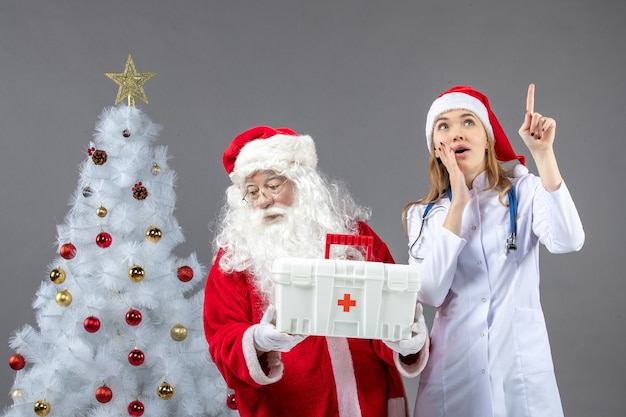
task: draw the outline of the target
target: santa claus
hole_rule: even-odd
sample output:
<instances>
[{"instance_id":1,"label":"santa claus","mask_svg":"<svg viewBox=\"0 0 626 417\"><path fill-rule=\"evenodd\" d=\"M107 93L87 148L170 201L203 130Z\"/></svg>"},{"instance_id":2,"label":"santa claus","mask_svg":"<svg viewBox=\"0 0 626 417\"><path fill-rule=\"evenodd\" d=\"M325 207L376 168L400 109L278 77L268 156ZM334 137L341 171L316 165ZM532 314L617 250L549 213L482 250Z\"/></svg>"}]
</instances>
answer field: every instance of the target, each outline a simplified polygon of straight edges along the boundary
<instances>
[{"instance_id":1,"label":"santa claus","mask_svg":"<svg viewBox=\"0 0 626 417\"><path fill-rule=\"evenodd\" d=\"M211 356L234 394L233 401L241 416L353 416L372 417L408 415L402 376L415 377L422 371L428 357L429 340L420 305L417 307L412 339L395 341L295 335L279 332L274 325L274 288L269 269L274 259L281 257L324 258L326 233L351 234L374 237L373 261L393 263L393 259L386 245L366 223L370 215L369 210L356 204L342 183L328 180L317 168L317 153L312 138L289 129L258 126L239 134L223 153L223 164L233 184L226 190L227 200L220 215L220 229L215 240L216 258L207 278L204 306L204 326ZM338 246L341 250L332 254L334 258L364 260L364 254L354 248Z\"/></svg>"}]
</instances>

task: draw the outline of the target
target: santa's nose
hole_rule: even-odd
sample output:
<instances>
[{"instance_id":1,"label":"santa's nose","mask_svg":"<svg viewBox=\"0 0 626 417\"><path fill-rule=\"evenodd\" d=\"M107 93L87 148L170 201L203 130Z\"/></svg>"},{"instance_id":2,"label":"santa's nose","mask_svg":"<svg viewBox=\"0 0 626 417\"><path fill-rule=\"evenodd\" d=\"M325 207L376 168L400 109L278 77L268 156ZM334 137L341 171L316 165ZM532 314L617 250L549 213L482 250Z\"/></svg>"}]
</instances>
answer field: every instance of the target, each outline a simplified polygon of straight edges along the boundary
<instances>
[{"instance_id":1,"label":"santa's nose","mask_svg":"<svg viewBox=\"0 0 626 417\"><path fill-rule=\"evenodd\" d=\"M263 192L259 192L259 197L256 202L256 206L260 208L266 208L274 204L274 199L270 196L271 197L267 197Z\"/></svg>"}]
</instances>

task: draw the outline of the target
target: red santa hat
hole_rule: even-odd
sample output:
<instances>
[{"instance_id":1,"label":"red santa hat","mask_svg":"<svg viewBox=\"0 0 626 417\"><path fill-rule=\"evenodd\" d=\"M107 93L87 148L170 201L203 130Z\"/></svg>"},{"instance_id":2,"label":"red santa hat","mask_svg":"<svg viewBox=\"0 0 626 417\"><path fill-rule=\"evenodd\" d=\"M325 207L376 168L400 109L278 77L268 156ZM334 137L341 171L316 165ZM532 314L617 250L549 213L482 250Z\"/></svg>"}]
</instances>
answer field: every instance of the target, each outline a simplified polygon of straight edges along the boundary
<instances>
[{"instance_id":1,"label":"red santa hat","mask_svg":"<svg viewBox=\"0 0 626 417\"><path fill-rule=\"evenodd\" d=\"M315 168L318 160L315 145L311 137L307 135L300 135L291 129L286 127L274 128L267 126L256 126L237 135L223 153L223 164L233 183L240 183L255 172L265 170L271 170L282 172L296 165Z\"/></svg>"},{"instance_id":2,"label":"red santa hat","mask_svg":"<svg viewBox=\"0 0 626 417\"><path fill-rule=\"evenodd\" d=\"M428 148L431 153L433 148L432 142L434 123L438 116L448 111L462 109L471 111L477 116L484 126L494 142L496 157L499 161L505 162L517 160L523 165L525 165L525 157L515 153L504 131L495 115L492 111L487 97L480 92L468 86L456 86L441 94L432 104L428 113L425 128Z\"/></svg>"}]
</instances>

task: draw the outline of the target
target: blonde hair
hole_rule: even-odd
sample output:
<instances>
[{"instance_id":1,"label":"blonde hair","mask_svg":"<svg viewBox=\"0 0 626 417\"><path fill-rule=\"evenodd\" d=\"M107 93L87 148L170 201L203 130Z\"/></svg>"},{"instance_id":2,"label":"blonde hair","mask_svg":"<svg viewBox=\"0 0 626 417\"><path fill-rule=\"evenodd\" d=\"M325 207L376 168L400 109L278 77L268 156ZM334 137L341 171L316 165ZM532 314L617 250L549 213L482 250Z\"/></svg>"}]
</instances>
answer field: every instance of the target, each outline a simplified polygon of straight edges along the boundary
<instances>
[{"instance_id":1,"label":"blonde hair","mask_svg":"<svg viewBox=\"0 0 626 417\"><path fill-rule=\"evenodd\" d=\"M445 192L450 185L449 176L448 172L441 160L435 156L434 149L430 154L429 167L430 190L425 197L418 200L407 203L403 208L402 213L402 223L404 228L405 234L407 234L406 215L410 207L417 204L421 205L425 205L431 202L437 202L446 195ZM496 157L493 139L486 129L487 139L487 145L485 163L485 167L489 184L484 190L498 189L500 203L508 207L508 203L504 202L504 197L508 191L512 186L509 176L509 172Z\"/></svg>"}]
</instances>

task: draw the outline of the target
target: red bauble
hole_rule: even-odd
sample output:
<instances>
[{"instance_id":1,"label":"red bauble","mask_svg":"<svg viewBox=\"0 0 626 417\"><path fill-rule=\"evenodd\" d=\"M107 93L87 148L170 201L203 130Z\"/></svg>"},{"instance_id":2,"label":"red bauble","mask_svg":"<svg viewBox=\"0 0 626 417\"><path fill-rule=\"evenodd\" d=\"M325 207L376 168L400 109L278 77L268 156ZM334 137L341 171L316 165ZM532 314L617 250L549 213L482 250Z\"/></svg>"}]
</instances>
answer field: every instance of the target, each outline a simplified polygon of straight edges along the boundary
<instances>
[{"instance_id":1,"label":"red bauble","mask_svg":"<svg viewBox=\"0 0 626 417\"><path fill-rule=\"evenodd\" d=\"M135 350L130 351L128 355L128 360L131 365L135 366L139 366L143 363L145 358L144 354L141 350L137 349L133 349Z\"/></svg>"},{"instance_id":2,"label":"red bauble","mask_svg":"<svg viewBox=\"0 0 626 417\"><path fill-rule=\"evenodd\" d=\"M141 312L137 310L131 309L126 314L126 321L129 325L134 326L136 326L140 324L142 320L142 316Z\"/></svg>"},{"instance_id":3,"label":"red bauble","mask_svg":"<svg viewBox=\"0 0 626 417\"><path fill-rule=\"evenodd\" d=\"M85 319L83 324L86 331L90 333L94 333L98 331L100 327L101 323L99 319L94 316L90 316Z\"/></svg>"},{"instance_id":4,"label":"red bauble","mask_svg":"<svg viewBox=\"0 0 626 417\"><path fill-rule=\"evenodd\" d=\"M108 403L112 398L113 394L111 389L105 385L102 386L96 389L95 394L96 399L101 403Z\"/></svg>"},{"instance_id":5,"label":"red bauble","mask_svg":"<svg viewBox=\"0 0 626 417\"><path fill-rule=\"evenodd\" d=\"M101 248L107 248L111 245L112 241L112 239L111 235L105 232L102 232L97 235L96 240L96 244Z\"/></svg>"},{"instance_id":6,"label":"red bauble","mask_svg":"<svg viewBox=\"0 0 626 417\"><path fill-rule=\"evenodd\" d=\"M17 371L23 369L25 365L25 361L24 357L20 354L15 354L10 357L8 361L9 365L12 369Z\"/></svg>"},{"instance_id":7,"label":"red bauble","mask_svg":"<svg viewBox=\"0 0 626 417\"><path fill-rule=\"evenodd\" d=\"M137 400L130 403L128 407L128 414L134 417L139 417L143 415L144 411L144 406L141 402Z\"/></svg>"},{"instance_id":8,"label":"red bauble","mask_svg":"<svg viewBox=\"0 0 626 417\"><path fill-rule=\"evenodd\" d=\"M237 406L236 402L235 395L234 393L229 393L227 396L226 405L232 410L237 410Z\"/></svg>"},{"instance_id":9,"label":"red bauble","mask_svg":"<svg viewBox=\"0 0 626 417\"><path fill-rule=\"evenodd\" d=\"M192 268L188 266L182 266L178 268L178 270L177 275L179 280L183 282L187 282L190 281L193 277L194 273Z\"/></svg>"},{"instance_id":10,"label":"red bauble","mask_svg":"<svg viewBox=\"0 0 626 417\"><path fill-rule=\"evenodd\" d=\"M66 243L61 246L60 250L60 254L63 258L68 260L74 258L74 257L76 253L76 247L71 243Z\"/></svg>"}]
</instances>

